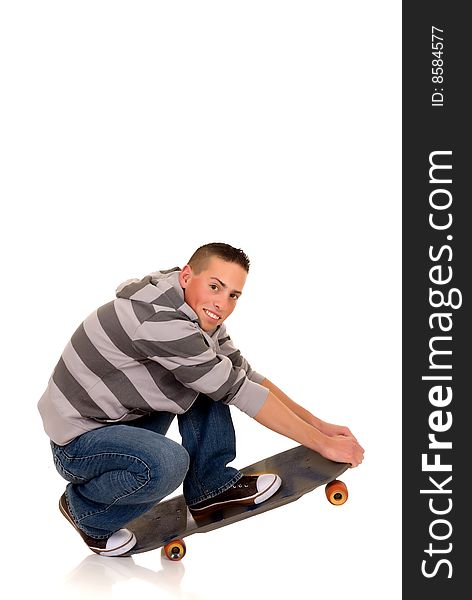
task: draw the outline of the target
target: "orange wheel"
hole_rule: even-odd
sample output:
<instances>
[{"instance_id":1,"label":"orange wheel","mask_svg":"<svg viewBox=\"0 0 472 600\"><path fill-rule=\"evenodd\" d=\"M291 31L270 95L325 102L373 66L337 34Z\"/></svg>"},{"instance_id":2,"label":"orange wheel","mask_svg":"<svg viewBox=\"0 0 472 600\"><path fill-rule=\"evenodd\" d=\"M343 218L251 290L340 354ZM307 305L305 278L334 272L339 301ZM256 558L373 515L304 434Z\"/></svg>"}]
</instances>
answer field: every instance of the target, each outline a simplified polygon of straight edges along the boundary
<instances>
[{"instance_id":1,"label":"orange wheel","mask_svg":"<svg viewBox=\"0 0 472 600\"><path fill-rule=\"evenodd\" d=\"M185 542L181 539L177 539L172 541L164 546L162 552L165 557L172 561L179 561L185 556L186 552L186 546Z\"/></svg>"},{"instance_id":2,"label":"orange wheel","mask_svg":"<svg viewBox=\"0 0 472 600\"><path fill-rule=\"evenodd\" d=\"M345 503L348 498L348 491L346 485L342 481L338 480L334 480L327 484L325 490L327 498L331 504L336 505L340 505Z\"/></svg>"}]
</instances>

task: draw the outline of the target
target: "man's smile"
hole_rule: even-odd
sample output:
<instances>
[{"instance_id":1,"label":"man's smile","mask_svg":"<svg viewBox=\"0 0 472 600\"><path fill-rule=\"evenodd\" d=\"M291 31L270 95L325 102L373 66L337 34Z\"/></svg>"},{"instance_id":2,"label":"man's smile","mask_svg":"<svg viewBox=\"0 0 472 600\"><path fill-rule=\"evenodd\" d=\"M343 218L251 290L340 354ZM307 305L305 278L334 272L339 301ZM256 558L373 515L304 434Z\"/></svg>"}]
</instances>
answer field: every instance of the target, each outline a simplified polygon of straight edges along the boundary
<instances>
[{"instance_id":1,"label":"man's smile","mask_svg":"<svg viewBox=\"0 0 472 600\"><path fill-rule=\"evenodd\" d=\"M218 315L205 308L203 308L203 310L207 316L208 316L212 319L217 321L221 319L222 318Z\"/></svg>"}]
</instances>

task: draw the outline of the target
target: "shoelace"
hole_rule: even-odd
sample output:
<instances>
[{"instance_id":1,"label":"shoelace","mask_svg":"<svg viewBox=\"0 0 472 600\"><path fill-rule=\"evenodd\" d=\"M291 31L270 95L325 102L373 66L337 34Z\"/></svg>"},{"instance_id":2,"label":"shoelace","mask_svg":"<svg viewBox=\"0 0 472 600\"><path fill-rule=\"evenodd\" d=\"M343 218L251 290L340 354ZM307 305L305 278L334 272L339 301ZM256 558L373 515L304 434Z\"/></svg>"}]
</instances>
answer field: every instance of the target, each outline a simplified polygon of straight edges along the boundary
<instances>
[{"instance_id":1,"label":"shoelace","mask_svg":"<svg viewBox=\"0 0 472 600\"><path fill-rule=\"evenodd\" d=\"M242 483L238 483L234 485L233 484L233 489L240 488L248 488L249 486L249 484L248 483L240 484Z\"/></svg>"}]
</instances>

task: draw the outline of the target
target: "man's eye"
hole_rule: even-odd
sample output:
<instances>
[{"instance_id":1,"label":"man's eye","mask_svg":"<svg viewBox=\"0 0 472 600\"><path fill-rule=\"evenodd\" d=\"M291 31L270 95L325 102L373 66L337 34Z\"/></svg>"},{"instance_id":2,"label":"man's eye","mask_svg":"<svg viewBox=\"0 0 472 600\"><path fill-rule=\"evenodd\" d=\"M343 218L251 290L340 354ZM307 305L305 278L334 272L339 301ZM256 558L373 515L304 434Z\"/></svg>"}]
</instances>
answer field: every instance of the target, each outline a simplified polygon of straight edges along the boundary
<instances>
[{"instance_id":1,"label":"man's eye","mask_svg":"<svg viewBox=\"0 0 472 600\"><path fill-rule=\"evenodd\" d=\"M210 288L214 290L217 290L218 288L219 287L215 284L210 284Z\"/></svg>"},{"instance_id":2,"label":"man's eye","mask_svg":"<svg viewBox=\"0 0 472 600\"><path fill-rule=\"evenodd\" d=\"M235 294L231 294L231 297L236 300L239 298L239 295Z\"/></svg>"}]
</instances>

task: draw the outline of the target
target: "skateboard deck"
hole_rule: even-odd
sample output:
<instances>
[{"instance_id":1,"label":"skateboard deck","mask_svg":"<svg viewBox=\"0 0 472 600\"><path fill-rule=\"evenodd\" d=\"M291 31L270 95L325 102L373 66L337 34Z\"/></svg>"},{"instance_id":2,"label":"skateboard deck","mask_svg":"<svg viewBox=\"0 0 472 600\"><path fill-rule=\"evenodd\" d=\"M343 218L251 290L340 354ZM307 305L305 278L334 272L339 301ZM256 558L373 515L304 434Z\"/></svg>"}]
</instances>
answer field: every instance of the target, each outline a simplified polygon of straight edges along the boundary
<instances>
[{"instance_id":1,"label":"skateboard deck","mask_svg":"<svg viewBox=\"0 0 472 600\"><path fill-rule=\"evenodd\" d=\"M272 497L258 505L228 507L219 509L205 516L199 516L196 521L188 510L183 496L179 495L156 504L153 508L128 524L127 528L134 532L138 543L125 557L163 547L165 555L172 560L180 560L185 554L184 538L193 534L207 532L245 519L295 501L305 494L322 485L331 484L331 490L325 489L329 501L334 504L343 504L347 498L347 489L343 483L337 481L337 477L349 468L348 464L334 462L303 446L298 446L260 461L240 470L243 474L256 474L271 473L278 474L282 481L281 487Z\"/></svg>"}]
</instances>

